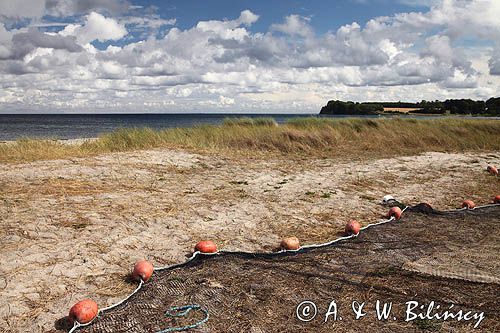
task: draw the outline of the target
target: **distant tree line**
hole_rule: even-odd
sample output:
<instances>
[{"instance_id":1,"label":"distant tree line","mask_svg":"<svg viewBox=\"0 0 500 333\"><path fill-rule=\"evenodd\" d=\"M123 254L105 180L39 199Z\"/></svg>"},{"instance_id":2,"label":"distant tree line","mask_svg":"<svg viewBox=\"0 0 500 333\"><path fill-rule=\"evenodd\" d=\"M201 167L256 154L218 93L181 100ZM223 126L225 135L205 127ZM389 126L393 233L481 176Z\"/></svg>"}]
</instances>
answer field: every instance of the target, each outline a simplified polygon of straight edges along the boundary
<instances>
[{"instance_id":1,"label":"distant tree line","mask_svg":"<svg viewBox=\"0 0 500 333\"><path fill-rule=\"evenodd\" d=\"M491 98L486 101L476 101L469 99L451 99L443 101L429 101L423 100L417 103L405 102L373 102L357 103L349 101L347 102L336 100L329 101L321 110L320 114L333 115L362 115L378 114L383 112L384 108L413 108L419 110L409 111L412 113L437 114L460 114L464 115L468 114L477 115L495 115L500 116L500 97Z\"/></svg>"},{"instance_id":2,"label":"distant tree line","mask_svg":"<svg viewBox=\"0 0 500 333\"><path fill-rule=\"evenodd\" d=\"M495 98L491 98L486 101L476 101L469 99L450 99L443 102L439 101L423 101L417 104L421 110L415 112L431 114L443 114L445 113L456 114L489 115L500 115L500 97Z\"/></svg>"},{"instance_id":3,"label":"distant tree line","mask_svg":"<svg viewBox=\"0 0 500 333\"><path fill-rule=\"evenodd\" d=\"M364 114L362 115L377 114L383 112L384 108L382 104L372 103L357 103L349 101L345 102L337 100L332 100L327 103L327 105L322 108L320 114L330 114L347 115L351 115Z\"/></svg>"}]
</instances>

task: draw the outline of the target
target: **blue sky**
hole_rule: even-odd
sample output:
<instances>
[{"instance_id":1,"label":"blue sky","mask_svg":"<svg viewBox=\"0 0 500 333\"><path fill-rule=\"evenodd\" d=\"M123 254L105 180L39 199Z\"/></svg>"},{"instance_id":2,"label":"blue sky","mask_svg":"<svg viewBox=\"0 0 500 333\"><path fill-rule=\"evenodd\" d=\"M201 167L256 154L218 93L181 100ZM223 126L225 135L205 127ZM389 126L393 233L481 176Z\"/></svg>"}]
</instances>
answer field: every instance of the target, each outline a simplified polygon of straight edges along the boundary
<instances>
[{"instance_id":1,"label":"blue sky","mask_svg":"<svg viewBox=\"0 0 500 333\"><path fill-rule=\"evenodd\" d=\"M228 20L238 16L244 10L248 9L259 15L259 20L248 29L252 31L265 33L271 25L290 15L295 14L309 18L311 24L317 33L323 33L334 30L343 25L355 22L362 24L377 16L390 16L396 13L412 11L424 11L429 8L428 1L382 0L347 0L327 1L311 0L307 1L287 0L276 0L272 1L254 0L235 1L231 0L214 0L206 1L202 0L168 1L155 0L151 1L133 1L130 5L141 8L134 8L130 11L140 14L147 12L153 12L160 17L167 20L172 19L176 20L175 26L181 29L189 29L200 21L219 20ZM94 45L103 49L109 45L124 45L132 39L139 40L140 36L132 33L128 40L110 41L103 42L93 41ZM79 16L62 18L51 16L45 16L46 22L59 22L73 23L79 20ZM59 31L64 27L58 26L47 26L45 31ZM165 33L168 29L160 29L160 36Z\"/></svg>"},{"instance_id":2,"label":"blue sky","mask_svg":"<svg viewBox=\"0 0 500 333\"><path fill-rule=\"evenodd\" d=\"M167 18L176 17L178 26L185 29L195 25L198 21L211 20L221 20L238 16L242 10L248 9L260 15L259 21L253 26L251 30L265 32L270 25L291 14L297 14L312 17L312 26L320 33L337 28L342 25L354 22L363 23L376 16L390 15L400 12L419 10L425 10L427 6L420 5L408 6L400 1L382 0L363 1L347 0L328 1L314 0L301 1L293 0L212 0L208 1L202 0L167 1L155 0L157 1L134 1L134 4L146 7L155 6L162 17Z\"/></svg>"},{"instance_id":3,"label":"blue sky","mask_svg":"<svg viewBox=\"0 0 500 333\"><path fill-rule=\"evenodd\" d=\"M164 1L114 0L18 0L0 3L0 112L191 112L282 112L315 113L330 99L362 101L412 101L457 98L485 99L500 94L500 0L372 0L306 1L300 0L252 1L204 0Z\"/></svg>"}]
</instances>

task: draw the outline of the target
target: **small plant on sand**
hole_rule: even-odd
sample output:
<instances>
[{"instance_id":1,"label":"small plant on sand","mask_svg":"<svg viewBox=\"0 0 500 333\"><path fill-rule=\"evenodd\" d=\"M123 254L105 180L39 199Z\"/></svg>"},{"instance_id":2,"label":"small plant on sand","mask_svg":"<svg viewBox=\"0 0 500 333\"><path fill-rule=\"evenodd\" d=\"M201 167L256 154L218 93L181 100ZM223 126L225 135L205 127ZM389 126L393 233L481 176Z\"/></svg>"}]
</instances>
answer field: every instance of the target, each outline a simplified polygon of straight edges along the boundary
<instances>
[{"instance_id":1,"label":"small plant on sand","mask_svg":"<svg viewBox=\"0 0 500 333\"><path fill-rule=\"evenodd\" d=\"M413 323L415 326L422 330L427 331L431 331L433 332L440 331L442 326L441 323L435 322L431 320L425 319L416 319Z\"/></svg>"},{"instance_id":2,"label":"small plant on sand","mask_svg":"<svg viewBox=\"0 0 500 333\"><path fill-rule=\"evenodd\" d=\"M248 185L248 181L231 181L228 183L235 185Z\"/></svg>"}]
</instances>

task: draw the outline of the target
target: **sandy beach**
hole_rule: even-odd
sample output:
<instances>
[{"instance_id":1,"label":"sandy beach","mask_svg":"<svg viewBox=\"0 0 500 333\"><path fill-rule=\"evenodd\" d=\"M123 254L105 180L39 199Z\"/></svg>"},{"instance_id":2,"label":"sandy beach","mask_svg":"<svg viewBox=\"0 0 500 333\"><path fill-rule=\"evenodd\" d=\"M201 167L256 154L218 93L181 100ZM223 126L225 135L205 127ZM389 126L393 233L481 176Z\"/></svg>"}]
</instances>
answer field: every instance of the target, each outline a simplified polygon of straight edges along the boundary
<instances>
[{"instance_id":1,"label":"sandy beach","mask_svg":"<svg viewBox=\"0 0 500 333\"><path fill-rule=\"evenodd\" d=\"M93 298L101 307L113 304L132 291L135 285L126 281L126 277L136 259L148 258L156 265L165 265L184 261L199 239L214 239L220 248L250 251L271 251L277 247L281 238L290 235L297 235L304 244L322 242L338 237L347 219L355 218L366 224L376 222L387 210L378 203L383 195L390 194L406 203L414 204L425 201L438 208L457 208L465 198L486 204L498 189L498 180L484 171L486 164L500 164L500 152L440 153L431 152L418 155L380 159L275 158L229 157L224 155L198 154L182 150L156 149L65 160L39 161L21 164L3 164L0 170L0 218L1 222L0 305L0 332L58 332L54 322L65 316L73 303L84 298Z\"/></svg>"}]
</instances>

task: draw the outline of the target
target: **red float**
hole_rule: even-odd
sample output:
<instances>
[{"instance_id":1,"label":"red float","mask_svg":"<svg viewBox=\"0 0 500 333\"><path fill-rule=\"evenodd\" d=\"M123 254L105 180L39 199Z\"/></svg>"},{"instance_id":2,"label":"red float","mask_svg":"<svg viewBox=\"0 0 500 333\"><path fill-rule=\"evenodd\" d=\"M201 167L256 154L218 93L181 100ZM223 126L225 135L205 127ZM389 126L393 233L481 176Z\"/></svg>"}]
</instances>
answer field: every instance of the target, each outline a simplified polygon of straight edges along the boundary
<instances>
[{"instance_id":1,"label":"red float","mask_svg":"<svg viewBox=\"0 0 500 333\"><path fill-rule=\"evenodd\" d=\"M287 250L296 250L300 249L300 242L298 238L296 237L290 237L282 239L281 244L281 248Z\"/></svg>"},{"instance_id":2,"label":"red float","mask_svg":"<svg viewBox=\"0 0 500 333\"><path fill-rule=\"evenodd\" d=\"M145 260L142 260L135 263L132 274L132 278L138 281L143 280L145 283L149 280L153 273L154 269L153 265L149 262Z\"/></svg>"},{"instance_id":3,"label":"red float","mask_svg":"<svg viewBox=\"0 0 500 333\"><path fill-rule=\"evenodd\" d=\"M389 211L387 217L389 218L393 217L397 220L401 218L402 212L402 210L398 207L392 207Z\"/></svg>"},{"instance_id":4,"label":"red float","mask_svg":"<svg viewBox=\"0 0 500 333\"><path fill-rule=\"evenodd\" d=\"M354 220L352 220L348 222L345 227L345 233L347 234L351 234L355 235L359 234L359 233L361 229L361 225L358 221Z\"/></svg>"},{"instance_id":5,"label":"red float","mask_svg":"<svg viewBox=\"0 0 500 333\"><path fill-rule=\"evenodd\" d=\"M496 204L500 204L500 195L498 195L494 197L493 202Z\"/></svg>"},{"instance_id":6,"label":"red float","mask_svg":"<svg viewBox=\"0 0 500 333\"><path fill-rule=\"evenodd\" d=\"M204 253L216 253L217 251L217 249L216 244L212 241L208 240L204 240L199 242L198 242L195 247L195 250Z\"/></svg>"},{"instance_id":7,"label":"red float","mask_svg":"<svg viewBox=\"0 0 500 333\"><path fill-rule=\"evenodd\" d=\"M489 172L493 175L498 175L499 173L498 169L494 166L488 166L487 169L488 173Z\"/></svg>"},{"instance_id":8,"label":"red float","mask_svg":"<svg viewBox=\"0 0 500 333\"><path fill-rule=\"evenodd\" d=\"M79 302L74 305L70 310L69 314L69 318L72 323L76 321L81 324L86 324L90 322L97 316L98 312L98 308L97 303L90 299L86 299Z\"/></svg>"},{"instance_id":9,"label":"red float","mask_svg":"<svg viewBox=\"0 0 500 333\"><path fill-rule=\"evenodd\" d=\"M477 206L476 205L472 200L464 200L462 204L462 208L471 209L473 209Z\"/></svg>"}]
</instances>

